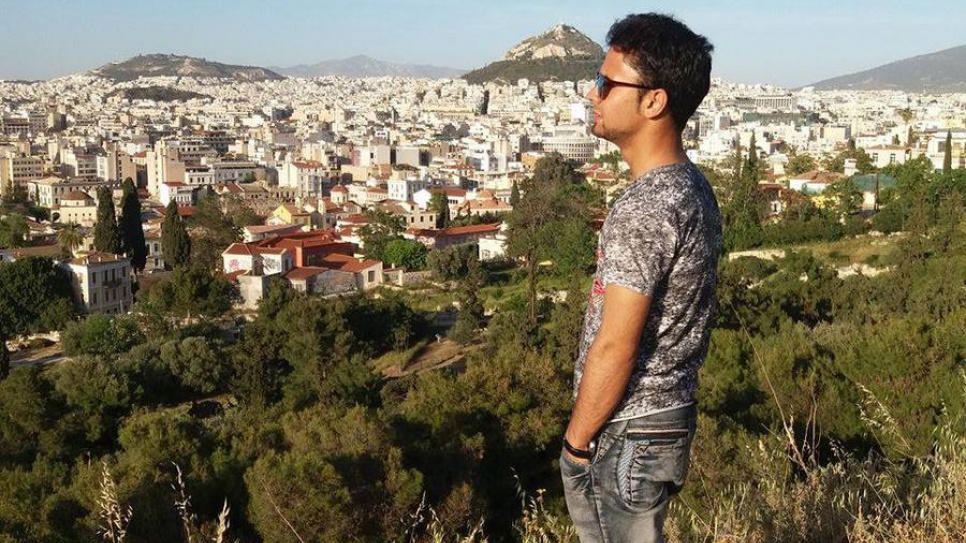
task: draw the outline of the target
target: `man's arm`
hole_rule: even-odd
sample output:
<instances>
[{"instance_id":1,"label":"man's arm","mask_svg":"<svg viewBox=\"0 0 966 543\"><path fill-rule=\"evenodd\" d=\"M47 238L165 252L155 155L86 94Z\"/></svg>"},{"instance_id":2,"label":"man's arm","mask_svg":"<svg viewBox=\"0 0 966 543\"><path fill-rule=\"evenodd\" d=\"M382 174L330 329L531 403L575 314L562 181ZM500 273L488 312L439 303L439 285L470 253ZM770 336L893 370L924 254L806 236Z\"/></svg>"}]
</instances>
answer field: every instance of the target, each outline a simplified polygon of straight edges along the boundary
<instances>
[{"instance_id":1,"label":"man's arm","mask_svg":"<svg viewBox=\"0 0 966 543\"><path fill-rule=\"evenodd\" d=\"M633 369L640 338L649 310L651 298L635 291L615 284L608 284L605 289L601 327L588 352L575 404L565 437L572 446L581 449L587 449L590 442L609 418L624 394Z\"/></svg>"}]
</instances>

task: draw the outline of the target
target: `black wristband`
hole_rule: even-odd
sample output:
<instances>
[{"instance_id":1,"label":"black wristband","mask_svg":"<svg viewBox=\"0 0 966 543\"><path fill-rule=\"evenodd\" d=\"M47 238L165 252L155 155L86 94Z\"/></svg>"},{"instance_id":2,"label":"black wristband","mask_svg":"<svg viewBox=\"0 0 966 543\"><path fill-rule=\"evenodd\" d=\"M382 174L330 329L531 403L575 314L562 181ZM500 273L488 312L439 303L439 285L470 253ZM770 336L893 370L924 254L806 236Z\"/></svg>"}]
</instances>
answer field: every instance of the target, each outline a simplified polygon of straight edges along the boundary
<instances>
[{"instance_id":1,"label":"black wristband","mask_svg":"<svg viewBox=\"0 0 966 543\"><path fill-rule=\"evenodd\" d=\"M591 460L593 456L593 449L579 449L573 446L567 441L566 436L563 439L563 445L565 450L574 457L586 460Z\"/></svg>"}]
</instances>

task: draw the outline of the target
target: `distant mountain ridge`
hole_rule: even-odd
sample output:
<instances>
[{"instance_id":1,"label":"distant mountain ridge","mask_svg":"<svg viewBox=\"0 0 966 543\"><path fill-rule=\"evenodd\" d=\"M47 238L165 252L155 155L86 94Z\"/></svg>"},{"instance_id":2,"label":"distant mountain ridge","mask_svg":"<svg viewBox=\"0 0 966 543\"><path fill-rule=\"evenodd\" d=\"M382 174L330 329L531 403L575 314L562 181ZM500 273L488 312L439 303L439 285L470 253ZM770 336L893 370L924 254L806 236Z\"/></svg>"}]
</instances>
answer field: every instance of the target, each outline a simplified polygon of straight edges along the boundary
<instances>
[{"instance_id":1,"label":"distant mountain ridge","mask_svg":"<svg viewBox=\"0 0 966 543\"><path fill-rule=\"evenodd\" d=\"M283 76L265 68L224 64L194 57L168 54L149 54L136 56L126 60L108 64L87 72L91 75L112 79L116 81L132 81L142 77L188 77L233 79L243 82L255 82L269 80L283 80Z\"/></svg>"},{"instance_id":2,"label":"distant mountain ridge","mask_svg":"<svg viewBox=\"0 0 966 543\"><path fill-rule=\"evenodd\" d=\"M928 54L921 55L901 60L870 69L821 81L812 85L818 90L896 90L908 92L924 92L943 93L966 92L966 45L964 45Z\"/></svg>"},{"instance_id":3,"label":"distant mountain ridge","mask_svg":"<svg viewBox=\"0 0 966 543\"><path fill-rule=\"evenodd\" d=\"M478 84L498 80L511 82L524 78L537 82L552 80L569 80L590 79L596 71L606 54L602 47L575 28L564 24L560 24L541 34L527 38L510 49L500 60L468 73L462 77L471 83Z\"/></svg>"},{"instance_id":4,"label":"distant mountain ridge","mask_svg":"<svg viewBox=\"0 0 966 543\"><path fill-rule=\"evenodd\" d=\"M302 64L286 68L273 67L272 70L291 77L319 77L323 76L370 77L383 77L387 76L437 79L442 78L454 78L463 74L466 70L455 68L426 65L398 64L379 60L363 55L357 55L349 58L329 60L310 65Z\"/></svg>"}]
</instances>

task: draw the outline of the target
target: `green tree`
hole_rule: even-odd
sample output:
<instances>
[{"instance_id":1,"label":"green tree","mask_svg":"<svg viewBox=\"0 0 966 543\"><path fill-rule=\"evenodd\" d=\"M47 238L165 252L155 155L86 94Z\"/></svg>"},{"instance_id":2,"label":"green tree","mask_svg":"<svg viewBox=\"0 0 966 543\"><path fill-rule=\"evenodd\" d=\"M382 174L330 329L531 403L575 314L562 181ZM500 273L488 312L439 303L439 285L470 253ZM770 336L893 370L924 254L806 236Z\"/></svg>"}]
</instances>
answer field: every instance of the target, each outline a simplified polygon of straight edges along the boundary
<instances>
[{"instance_id":1,"label":"green tree","mask_svg":"<svg viewBox=\"0 0 966 543\"><path fill-rule=\"evenodd\" d=\"M183 386L196 393L209 394L218 390L226 385L230 379L230 361L217 342L201 337L189 337L180 341L172 340L161 347L160 356L170 369L172 374L178 378Z\"/></svg>"},{"instance_id":2,"label":"green tree","mask_svg":"<svg viewBox=\"0 0 966 543\"><path fill-rule=\"evenodd\" d=\"M161 246L166 268L173 269L187 265L190 261L191 249L191 241L185 225L178 213L178 207L175 201L171 200L167 206L165 218L162 227Z\"/></svg>"},{"instance_id":3,"label":"green tree","mask_svg":"<svg viewBox=\"0 0 966 543\"><path fill-rule=\"evenodd\" d=\"M508 217L508 254L513 257L523 257L527 275L528 289L528 316L532 326L537 321L537 280L539 261L553 257L559 240L557 229L568 220L583 218L586 222L589 215L585 202L584 194L577 188L585 181L576 171L571 163L558 154L554 153L540 159L535 166L533 176L524 182L522 199Z\"/></svg>"},{"instance_id":4,"label":"green tree","mask_svg":"<svg viewBox=\"0 0 966 543\"><path fill-rule=\"evenodd\" d=\"M228 215L222 211L220 196L210 193L200 200L194 213L188 221L194 235L191 241L191 265L206 270L212 270L220 268L221 260L221 253L231 244L242 240L241 227L237 226Z\"/></svg>"},{"instance_id":5,"label":"green tree","mask_svg":"<svg viewBox=\"0 0 966 543\"><path fill-rule=\"evenodd\" d=\"M724 230L724 242L726 250L732 251L758 246L762 239L762 209L763 205L758 187L760 172L758 166L757 150L753 147L749 149L748 159L741 160L740 145L734 159L738 166L733 169L734 173L729 186L725 188L725 201L721 208Z\"/></svg>"},{"instance_id":6,"label":"green tree","mask_svg":"<svg viewBox=\"0 0 966 543\"><path fill-rule=\"evenodd\" d=\"M26 187L22 184L15 184L9 179L3 193L3 197L0 201L3 208L8 209L25 206L29 201L29 195Z\"/></svg>"},{"instance_id":7,"label":"green tree","mask_svg":"<svg viewBox=\"0 0 966 543\"><path fill-rule=\"evenodd\" d=\"M0 263L0 351L6 352L6 341L21 335L60 329L73 315L72 299L73 295L67 273L49 258L27 257L11 263ZM0 379L5 378L9 372L8 356L0 356Z\"/></svg>"},{"instance_id":8,"label":"green tree","mask_svg":"<svg viewBox=\"0 0 966 543\"><path fill-rule=\"evenodd\" d=\"M472 342L476 337L477 330L483 326L484 309L478 294L485 282L482 269L478 260L469 260L469 267L468 272L461 282L459 287L458 300L460 307L456 320L450 332L450 336L456 341L464 345Z\"/></svg>"},{"instance_id":9,"label":"green tree","mask_svg":"<svg viewBox=\"0 0 966 543\"><path fill-rule=\"evenodd\" d=\"M519 203L521 197L519 188L518 183L514 180L512 185L510 198L509 203L512 207L516 207Z\"/></svg>"},{"instance_id":10,"label":"green tree","mask_svg":"<svg viewBox=\"0 0 966 543\"><path fill-rule=\"evenodd\" d=\"M149 301L153 307L168 314L183 317L219 317L230 309L237 295L234 285L209 271L193 267L177 267L171 275L152 287L149 293Z\"/></svg>"},{"instance_id":11,"label":"green tree","mask_svg":"<svg viewBox=\"0 0 966 543\"><path fill-rule=\"evenodd\" d=\"M855 214L860 210L863 199L862 194L851 179L848 179L831 185L825 190L825 195L833 199L835 206L835 211L838 218L845 218Z\"/></svg>"},{"instance_id":12,"label":"green tree","mask_svg":"<svg viewBox=\"0 0 966 543\"><path fill-rule=\"evenodd\" d=\"M448 228L451 218L447 194L442 190L433 191L429 206L429 207L436 215L436 229Z\"/></svg>"},{"instance_id":13,"label":"green tree","mask_svg":"<svg viewBox=\"0 0 966 543\"><path fill-rule=\"evenodd\" d=\"M947 131L945 143L943 165L943 173L949 174L952 170L952 144L951 131Z\"/></svg>"},{"instance_id":14,"label":"green tree","mask_svg":"<svg viewBox=\"0 0 966 543\"><path fill-rule=\"evenodd\" d=\"M0 219L0 248L14 248L26 246L29 236L29 228L26 221L22 215L18 214L10 214Z\"/></svg>"},{"instance_id":15,"label":"green tree","mask_svg":"<svg viewBox=\"0 0 966 543\"><path fill-rule=\"evenodd\" d=\"M91 355L112 358L125 353L145 339L141 333L134 318L129 316L123 316L91 315L86 318L68 323L62 334L62 344L65 354L69 356Z\"/></svg>"},{"instance_id":16,"label":"green tree","mask_svg":"<svg viewBox=\"0 0 966 543\"><path fill-rule=\"evenodd\" d=\"M281 385L283 377L291 371L291 367L281 355L283 339L276 328L263 320L257 320L244 327L241 340L232 351L233 372L234 377L230 385L231 392L244 404L258 406L267 406L277 401L281 394Z\"/></svg>"},{"instance_id":17,"label":"green tree","mask_svg":"<svg viewBox=\"0 0 966 543\"><path fill-rule=\"evenodd\" d=\"M423 244L416 241L403 239L395 239L388 243L383 253L383 262L391 266L400 266L409 270L422 270L426 268L428 250Z\"/></svg>"},{"instance_id":18,"label":"green tree","mask_svg":"<svg viewBox=\"0 0 966 543\"><path fill-rule=\"evenodd\" d=\"M77 249L82 246L85 236L82 227L76 223L72 222L61 226L57 233L58 243L64 256L68 257L72 256Z\"/></svg>"},{"instance_id":19,"label":"green tree","mask_svg":"<svg viewBox=\"0 0 966 543\"><path fill-rule=\"evenodd\" d=\"M94 250L114 254L122 254L122 239L115 213L112 191L109 187L103 187L97 190L98 198L97 217L94 229Z\"/></svg>"},{"instance_id":20,"label":"green tree","mask_svg":"<svg viewBox=\"0 0 966 543\"><path fill-rule=\"evenodd\" d=\"M849 140L850 144L847 149L828 159L825 164L826 169L833 172L844 173L844 165L846 159L852 159L856 160L856 166L858 173L862 174L873 173L876 169L871 158L863 149L855 147L854 140Z\"/></svg>"},{"instance_id":21,"label":"green tree","mask_svg":"<svg viewBox=\"0 0 966 543\"><path fill-rule=\"evenodd\" d=\"M584 317L586 294L584 285L585 281L580 275L574 274L570 279L564 300L554 305L550 322L549 346L555 360L559 360L562 366L570 368L577 357L579 349Z\"/></svg>"},{"instance_id":22,"label":"green tree","mask_svg":"<svg viewBox=\"0 0 966 543\"><path fill-rule=\"evenodd\" d=\"M798 175L816 169L817 165L816 160L810 154L803 154L801 155L795 155L790 158L785 170L786 174L792 176Z\"/></svg>"},{"instance_id":23,"label":"green tree","mask_svg":"<svg viewBox=\"0 0 966 543\"><path fill-rule=\"evenodd\" d=\"M465 276L469 268L469 262L478 258L478 244L462 244L429 251L427 258L427 265L437 278L444 280L454 280Z\"/></svg>"},{"instance_id":24,"label":"green tree","mask_svg":"<svg viewBox=\"0 0 966 543\"><path fill-rule=\"evenodd\" d=\"M141 206L137 192L132 179L127 177L123 184L123 192L121 208L121 214L118 224L122 241L122 249L124 253L131 261L132 268L137 272L143 270L146 264L148 252L144 234L141 213Z\"/></svg>"},{"instance_id":25,"label":"green tree","mask_svg":"<svg viewBox=\"0 0 966 543\"><path fill-rule=\"evenodd\" d=\"M359 232L363 246L363 251L366 257L384 261L384 254L387 246L392 240L402 239L400 235L404 228L404 220L402 216L395 215L380 209L371 209L364 212L367 224L360 228Z\"/></svg>"}]
</instances>

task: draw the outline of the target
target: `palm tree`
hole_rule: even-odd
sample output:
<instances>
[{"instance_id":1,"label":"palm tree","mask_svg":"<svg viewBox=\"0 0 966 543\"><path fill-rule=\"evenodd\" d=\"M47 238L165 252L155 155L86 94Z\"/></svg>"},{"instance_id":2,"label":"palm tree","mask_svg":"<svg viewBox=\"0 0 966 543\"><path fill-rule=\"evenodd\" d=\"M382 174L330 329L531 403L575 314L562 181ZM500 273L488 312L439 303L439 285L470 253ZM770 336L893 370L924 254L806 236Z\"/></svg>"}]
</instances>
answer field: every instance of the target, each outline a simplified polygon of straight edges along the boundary
<instances>
[{"instance_id":1,"label":"palm tree","mask_svg":"<svg viewBox=\"0 0 966 543\"><path fill-rule=\"evenodd\" d=\"M81 226L76 223L72 222L63 226L57 233L58 241L62 251L65 256L72 256L75 250L82 246L85 236Z\"/></svg>"}]
</instances>

